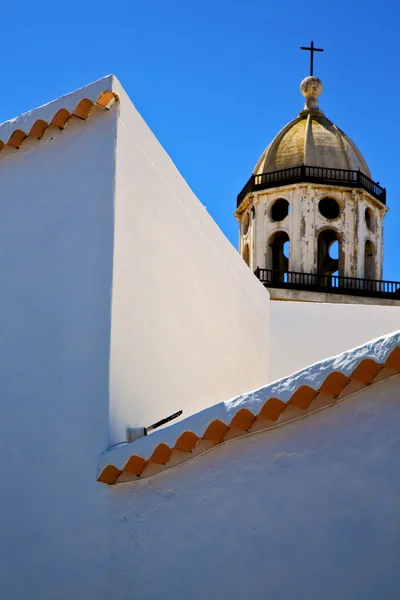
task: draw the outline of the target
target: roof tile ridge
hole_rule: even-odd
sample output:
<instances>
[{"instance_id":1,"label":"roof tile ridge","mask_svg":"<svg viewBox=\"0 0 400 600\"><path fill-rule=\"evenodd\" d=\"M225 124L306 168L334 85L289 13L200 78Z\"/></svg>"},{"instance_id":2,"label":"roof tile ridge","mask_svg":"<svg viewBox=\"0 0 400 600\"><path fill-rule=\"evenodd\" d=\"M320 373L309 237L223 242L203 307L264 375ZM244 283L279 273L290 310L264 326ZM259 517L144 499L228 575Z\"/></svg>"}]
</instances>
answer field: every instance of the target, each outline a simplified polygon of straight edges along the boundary
<instances>
[{"instance_id":1,"label":"roof tile ridge","mask_svg":"<svg viewBox=\"0 0 400 600\"><path fill-rule=\"evenodd\" d=\"M78 88L70 92L63 94L57 98L44 103L7 120L0 123L0 130L3 126L25 120L30 116L37 112L39 112L56 103L61 105L63 102L74 96L83 97L82 92L98 87L103 81L105 86L101 86L103 91L105 90L112 91L113 80L117 78L112 74L108 74ZM96 98L99 94L98 92L95 94Z\"/></svg>"},{"instance_id":2,"label":"roof tile ridge","mask_svg":"<svg viewBox=\"0 0 400 600\"><path fill-rule=\"evenodd\" d=\"M21 147L24 141L29 137L40 140L49 126L55 126L61 130L64 129L71 117L75 117L85 121L88 118L94 107L106 110L111 109L115 102L119 100L117 94L108 90L104 90L94 102L88 98L82 98L77 104L71 113L65 108L59 108L48 122L42 119L36 119L27 132L20 128L14 129L10 134L6 142L0 139L0 152L7 146L17 149Z\"/></svg>"},{"instance_id":3,"label":"roof tile ridge","mask_svg":"<svg viewBox=\"0 0 400 600\"><path fill-rule=\"evenodd\" d=\"M176 465L170 460L175 451L180 453L180 462L185 462L193 457L195 452L202 453L230 438L240 436L244 433L262 429L268 429L297 418L306 411L312 412L351 395L367 386L400 372L400 332L395 332L310 366L290 376L246 394L204 410L172 426L114 450L105 450L99 461L98 481L111 485L128 478L148 477L154 474L154 464L159 471Z\"/></svg>"}]
</instances>

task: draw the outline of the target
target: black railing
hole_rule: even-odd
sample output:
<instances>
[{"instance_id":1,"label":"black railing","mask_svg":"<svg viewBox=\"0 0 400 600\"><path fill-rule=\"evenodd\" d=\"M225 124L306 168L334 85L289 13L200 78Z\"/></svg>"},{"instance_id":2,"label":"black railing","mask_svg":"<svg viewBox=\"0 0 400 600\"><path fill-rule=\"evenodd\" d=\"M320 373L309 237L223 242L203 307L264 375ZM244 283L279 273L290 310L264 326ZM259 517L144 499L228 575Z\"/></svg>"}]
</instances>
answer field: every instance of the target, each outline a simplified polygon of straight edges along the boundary
<instances>
[{"instance_id":1,"label":"black railing","mask_svg":"<svg viewBox=\"0 0 400 600\"><path fill-rule=\"evenodd\" d=\"M325 275L295 272L291 271L279 271L268 269L258 268L254 271L256 276L266 287L273 288L282 288L320 292L372 297L400 300L400 282L380 280L373 280L335 275Z\"/></svg>"},{"instance_id":2,"label":"black railing","mask_svg":"<svg viewBox=\"0 0 400 600\"><path fill-rule=\"evenodd\" d=\"M377 183L373 181L360 171L317 167L303 165L273 172L256 175L252 175L251 177L237 197L237 206L239 206L246 195L251 192L287 185L297 182L309 182L344 186L348 187L361 188L368 192L383 204L386 204L386 190Z\"/></svg>"}]
</instances>

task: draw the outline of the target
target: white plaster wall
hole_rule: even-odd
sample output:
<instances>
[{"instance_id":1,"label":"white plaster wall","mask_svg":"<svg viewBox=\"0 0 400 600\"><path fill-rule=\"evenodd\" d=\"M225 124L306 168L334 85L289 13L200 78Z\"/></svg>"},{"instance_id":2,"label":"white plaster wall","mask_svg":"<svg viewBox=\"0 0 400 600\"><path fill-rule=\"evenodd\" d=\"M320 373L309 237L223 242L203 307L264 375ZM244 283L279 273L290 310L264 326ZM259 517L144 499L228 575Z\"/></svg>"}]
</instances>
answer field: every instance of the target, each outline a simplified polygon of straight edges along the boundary
<instances>
[{"instance_id":1,"label":"white plaster wall","mask_svg":"<svg viewBox=\"0 0 400 600\"><path fill-rule=\"evenodd\" d=\"M127 599L160 600L218 598L256 598L314 600L355 600L397 600L400 593L400 511L399 507L400 473L396 459L400 450L398 424L400 417L399 391L400 379L398 375L320 412L271 430L231 441L182 466L141 482L109 487L90 479L91 451L82 456L83 432L68 441L64 438L64 462L57 456L51 473L30 472L32 462L7 479L5 493L17 501L14 522L10 523L12 505L3 506L0 515L2 551L0 564L1 590L6 600L48 600ZM42 446L42 459L48 460Z\"/></svg>"},{"instance_id":2,"label":"white plaster wall","mask_svg":"<svg viewBox=\"0 0 400 600\"><path fill-rule=\"evenodd\" d=\"M270 308L271 319L270 324L271 357L270 362L270 382L279 379L309 365L357 346L382 335L400 330L400 306L383 306L317 303L311 302L273 301Z\"/></svg>"},{"instance_id":3,"label":"white plaster wall","mask_svg":"<svg viewBox=\"0 0 400 600\"><path fill-rule=\"evenodd\" d=\"M116 153L115 239L110 370L111 409L111 441L116 442L126 439L126 425L144 426L183 408L185 417L207 406L263 384L267 377L269 345L268 330L269 318L268 295L194 195L169 158L132 105L116 81L113 88L121 98Z\"/></svg>"},{"instance_id":4,"label":"white plaster wall","mask_svg":"<svg viewBox=\"0 0 400 600\"><path fill-rule=\"evenodd\" d=\"M400 418L399 383L399 378L373 386L358 395L323 411L274 430L231 442L176 470L167 472L151 480L118 486L109 490L108 499L111 507L108 524L113 554L108 568L113 584L113 597L158 600L220 598L285 600L292 598L303 600L377 600L397 600L400 595L400 509L398 500L400 492L400 472L397 459L400 451L398 424Z\"/></svg>"},{"instance_id":5,"label":"white plaster wall","mask_svg":"<svg viewBox=\"0 0 400 600\"><path fill-rule=\"evenodd\" d=\"M1 127L0 138L6 141L13 127L28 131L38 116L48 122L63 103L72 111L84 96L94 101L101 92L114 86L121 98L121 119L118 103L108 112L96 108L85 122L73 117L62 132L51 126L40 141L28 139L19 150L3 149L0 158L0 266L2 274L0 324L0 455L4 461L2 490L0 497L0 597L9 600L79 600L135 597L135 581L127 573L119 595L114 566L115 557L125 547L124 526L126 519L109 488L96 482L98 459L110 442L110 420L116 440L125 439L126 424L147 424L182 407L186 414L265 383L268 377L269 328L269 296L213 222L128 101L118 83L109 77ZM139 561L144 548L137 551L133 538L130 546Z\"/></svg>"},{"instance_id":6,"label":"white plaster wall","mask_svg":"<svg viewBox=\"0 0 400 600\"><path fill-rule=\"evenodd\" d=\"M114 241L114 165L117 110L92 114L85 123L74 119L63 132L50 128L41 142L29 141L18 151L8 150L0 158L0 256L2 277L0 359L0 455L3 460L3 484L0 499L0 596L10 600L167 599L216 597L243 598L253 597L288 598L398 598L398 515L399 472L397 466L398 383L387 382L318 415L257 436L232 442L184 466L143 482L110 488L95 481L98 459L109 440L109 389L116 434L138 409L136 397L148 403L149 411L174 409L175 393L193 409L200 405L200 393L206 392L202 407L217 401L224 380L240 382L235 370L247 371L246 377L262 378L268 354L268 297L192 195L152 136L141 137L146 160L140 161L127 141L133 134L130 128L118 141L117 154L126 150L126 159L118 167ZM195 271L185 305L200 314L198 326L180 304L183 293L170 274L173 266L186 272L188 265ZM168 228L159 285L149 291L148 274L160 259L151 243ZM162 179L147 196L144 179L134 179L147 203L133 195L128 169ZM169 200L171 213L186 219L187 230L176 230L163 211L162 199ZM154 395L140 396L134 381L147 382ZM172 313L157 314L155 307L173 298ZM189 258L181 259L168 246L183 247ZM187 322L186 340L175 323ZM154 222L154 237L140 222ZM205 361L206 356L221 369L219 375ZM217 393L211 393L204 380L212 379ZM151 319L142 318L146 300ZM139 254L147 238L149 253ZM141 243L136 246L128 240L136 235ZM150 352L145 343L149 338L155 344ZM207 264L208 280L198 256ZM96 94L109 85L96 84ZM182 211L173 208L172 195ZM192 377L190 388L185 366ZM189 241L197 250L191 255ZM252 362L260 371L251 372ZM194 346L195 357L187 356ZM138 118L134 125L145 127Z\"/></svg>"},{"instance_id":7,"label":"white plaster wall","mask_svg":"<svg viewBox=\"0 0 400 600\"><path fill-rule=\"evenodd\" d=\"M125 96L118 83L109 77L0 128L0 139L7 140L13 127L28 131L38 116L48 122L63 103L72 111L81 98L96 99L101 92L114 86L122 100L108 112L95 108L86 122L73 117L62 132L51 126L40 141L28 139L19 150L3 149L0 159L0 262L2 275L0 325L0 453L4 462L3 488L0 497L0 596L12 600L63 600L119 597L114 592L113 557L127 541L115 539L115 519L125 521L107 487L96 482L98 458L110 443L110 419L115 441L125 439L127 424L146 425L182 407L186 414L265 383L268 377L269 327L268 293L255 278L198 201ZM135 584L127 577L122 597L129 596Z\"/></svg>"},{"instance_id":8,"label":"white plaster wall","mask_svg":"<svg viewBox=\"0 0 400 600\"><path fill-rule=\"evenodd\" d=\"M2 276L0 295L0 455L4 464L0 504L0 597L9 600L50 600L73 598L102 598L104 584L95 574L109 558L109 546L104 526L108 508L98 500L104 492L95 481L98 457L107 446L109 435L109 362L113 237L114 146L116 131L116 111L98 111L86 121L72 119L63 132L51 127L40 142L27 141L20 150L2 151L0 159L0 268ZM97 94L108 86L105 81Z\"/></svg>"}]
</instances>

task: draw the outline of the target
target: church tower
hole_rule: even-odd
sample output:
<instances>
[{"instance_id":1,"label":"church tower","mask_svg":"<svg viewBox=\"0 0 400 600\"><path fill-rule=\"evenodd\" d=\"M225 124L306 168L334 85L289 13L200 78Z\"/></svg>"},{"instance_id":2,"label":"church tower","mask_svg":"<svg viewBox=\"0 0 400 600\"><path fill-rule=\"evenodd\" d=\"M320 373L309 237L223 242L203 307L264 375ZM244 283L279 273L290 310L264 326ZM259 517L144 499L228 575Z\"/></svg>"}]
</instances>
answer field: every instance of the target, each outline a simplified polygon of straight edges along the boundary
<instances>
[{"instance_id":1,"label":"church tower","mask_svg":"<svg viewBox=\"0 0 400 600\"><path fill-rule=\"evenodd\" d=\"M377 299L372 303L395 300L397 287L382 281L383 239L383 219L386 212L386 191L373 179L361 152L350 138L324 115L318 104L323 87L320 79L312 75L301 81L300 90L305 99L305 106L298 116L279 132L260 157L248 182L238 196L237 209L235 215L239 223L239 251L245 261L269 290L272 299L337 302L365 302L365 296Z\"/></svg>"}]
</instances>

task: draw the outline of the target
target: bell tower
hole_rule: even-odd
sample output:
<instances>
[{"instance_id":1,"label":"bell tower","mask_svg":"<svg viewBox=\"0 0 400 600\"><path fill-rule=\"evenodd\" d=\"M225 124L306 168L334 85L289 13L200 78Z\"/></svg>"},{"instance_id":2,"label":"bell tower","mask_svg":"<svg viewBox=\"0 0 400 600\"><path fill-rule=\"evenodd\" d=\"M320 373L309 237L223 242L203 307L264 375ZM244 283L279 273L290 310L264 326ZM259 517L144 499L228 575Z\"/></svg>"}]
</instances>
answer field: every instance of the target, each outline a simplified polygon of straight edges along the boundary
<instances>
[{"instance_id":1,"label":"bell tower","mask_svg":"<svg viewBox=\"0 0 400 600\"><path fill-rule=\"evenodd\" d=\"M368 167L360 151L351 139L325 116L318 104L323 88L320 78L310 75L301 82L300 90L305 99L305 104L299 115L281 130L262 154L249 180L239 195L235 215L239 224L239 251L245 261L270 291L271 298L308 301L345 302L363 302L362 296L378 299L393 300L397 288L388 287L382 279L383 243L383 219L386 213L386 190L373 180Z\"/></svg>"}]
</instances>

